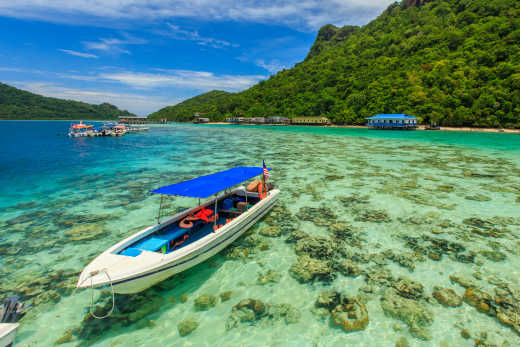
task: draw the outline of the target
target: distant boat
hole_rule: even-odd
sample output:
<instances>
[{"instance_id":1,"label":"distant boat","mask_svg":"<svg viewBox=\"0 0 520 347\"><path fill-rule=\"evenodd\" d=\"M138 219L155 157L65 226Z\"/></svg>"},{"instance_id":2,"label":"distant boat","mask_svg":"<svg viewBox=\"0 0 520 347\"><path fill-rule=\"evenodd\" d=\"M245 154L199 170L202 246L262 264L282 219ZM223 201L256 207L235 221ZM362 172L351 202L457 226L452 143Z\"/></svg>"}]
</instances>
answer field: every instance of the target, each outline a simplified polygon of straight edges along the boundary
<instances>
[{"instance_id":1,"label":"distant boat","mask_svg":"<svg viewBox=\"0 0 520 347\"><path fill-rule=\"evenodd\" d=\"M179 213L161 223L158 216L158 223L143 230L123 240L96 257L82 272L77 283L77 288L101 287L111 285L115 293L138 293L176 274L186 270L202 262L218 253L234 241L270 210L276 202L280 191L275 189L268 190L265 183L256 180L256 187L240 187L230 191L232 187L256 176L263 174L263 167L235 167L235 168L156 189L151 193L200 198L207 198L214 195L215 199ZM217 197L218 192L227 191L223 196Z\"/></svg>"},{"instance_id":2,"label":"distant boat","mask_svg":"<svg viewBox=\"0 0 520 347\"><path fill-rule=\"evenodd\" d=\"M92 125L83 124L82 120L80 123L76 124L72 124L69 130L68 136L71 137L76 137L93 136L94 132L95 132Z\"/></svg>"}]
</instances>

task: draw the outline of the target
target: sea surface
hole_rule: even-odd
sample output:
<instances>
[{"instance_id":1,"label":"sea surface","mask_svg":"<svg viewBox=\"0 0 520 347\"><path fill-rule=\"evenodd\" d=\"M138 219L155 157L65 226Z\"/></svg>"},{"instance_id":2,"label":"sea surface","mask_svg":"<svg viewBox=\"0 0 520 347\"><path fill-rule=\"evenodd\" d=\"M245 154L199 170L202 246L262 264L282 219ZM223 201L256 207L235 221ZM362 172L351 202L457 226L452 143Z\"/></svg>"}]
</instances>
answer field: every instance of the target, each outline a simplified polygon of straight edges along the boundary
<instances>
[{"instance_id":1,"label":"sea surface","mask_svg":"<svg viewBox=\"0 0 520 347\"><path fill-rule=\"evenodd\" d=\"M0 121L0 299L16 294L34 307L22 318L17 340L19 346L395 346L466 346L482 343L500 346L520 346L520 250L520 135L483 133L374 131L364 129L246 126L151 125L149 131L116 138L66 138L69 121ZM263 158L272 170L270 179L282 192L276 208L229 248L213 258L142 293L133 295L116 295L113 315L103 321L89 317L91 290L74 291L79 273L91 260L114 243L156 222L160 197L148 193L153 188L236 166L260 166ZM110 289L94 291L95 312L102 315L111 307ZM166 215L197 204L195 199L177 198L166 200Z\"/></svg>"}]
</instances>

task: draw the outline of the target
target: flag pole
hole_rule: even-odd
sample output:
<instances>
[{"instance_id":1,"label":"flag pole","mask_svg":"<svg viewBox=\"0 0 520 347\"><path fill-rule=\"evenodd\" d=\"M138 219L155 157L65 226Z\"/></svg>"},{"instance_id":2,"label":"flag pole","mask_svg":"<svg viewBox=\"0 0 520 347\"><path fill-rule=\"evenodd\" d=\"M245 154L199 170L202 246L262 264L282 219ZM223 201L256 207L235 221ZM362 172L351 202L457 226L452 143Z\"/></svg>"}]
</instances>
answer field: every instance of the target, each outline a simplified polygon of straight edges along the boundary
<instances>
[{"instance_id":1,"label":"flag pole","mask_svg":"<svg viewBox=\"0 0 520 347\"><path fill-rule=\"evenodd\" d=\"M262 173L263 172L263 193L265 196L267 191L266 182L265 172L263 169ZM265 160L263 160L263 167L267 167L265 165Z\"/></svg>"}]
</instances>

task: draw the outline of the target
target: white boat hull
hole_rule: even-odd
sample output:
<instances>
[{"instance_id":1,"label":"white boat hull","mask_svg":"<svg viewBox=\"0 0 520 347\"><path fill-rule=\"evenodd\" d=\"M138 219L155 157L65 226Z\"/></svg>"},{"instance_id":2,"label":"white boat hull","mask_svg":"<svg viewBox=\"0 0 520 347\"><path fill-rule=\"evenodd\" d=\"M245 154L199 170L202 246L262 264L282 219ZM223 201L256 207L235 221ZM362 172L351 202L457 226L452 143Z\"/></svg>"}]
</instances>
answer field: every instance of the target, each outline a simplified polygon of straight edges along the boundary
<instances>
[{"instance_id":1,"label":"white boat hull","mask_svg":"<svg viewBox=\"0 0 520 347\"><path fill-rule=\"evenodd\" d=\"M169 224L174 223L188 214L193 210L188 210L173 217L161 224L150 227L122 241L103 253L84 269L78 281L77 288L100 287L112 284L114 292L123 294L138 293L176 274L184 271L204 261L218 253L238 238L268 212L274 205L278 198L279 190L273 190L268 193L267 197L257 203L251 208L232 221L216 231L177 251L167 254L163 254L155 252L146 252L134 258L116 254L136 240L152 233Z\"/></svg>"},{"instance_id":2,"label":"white boat hull","mask_svg":"<svg viewBox=\"0 0 520 347\"><path fill-rule=\"evenodd\" d=\"M0 347L8 347L13 346L14 341L17 329L19 325L20 324L14 323L0 323Z\"/></svg>"}]
</instances>

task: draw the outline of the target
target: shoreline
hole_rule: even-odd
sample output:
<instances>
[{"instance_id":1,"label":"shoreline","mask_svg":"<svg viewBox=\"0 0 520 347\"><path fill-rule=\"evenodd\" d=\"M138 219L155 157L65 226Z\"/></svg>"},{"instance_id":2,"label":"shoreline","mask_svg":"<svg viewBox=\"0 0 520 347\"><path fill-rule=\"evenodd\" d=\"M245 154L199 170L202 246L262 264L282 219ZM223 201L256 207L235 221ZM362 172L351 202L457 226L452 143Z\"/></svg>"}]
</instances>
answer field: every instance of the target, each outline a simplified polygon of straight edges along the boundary
<instances>
[{"instance_id":1,"label":"shoreline","mask_svg":"<svg viewBox=\"0 0 520 347\"><path fill-rule=\"evenodd\" d=\"M499 133L520 134L520 129L498 128L484 128L462 127L447 127L441 126L439 130L426 130L426 125L419 125L416 130L429 131L464 132L491 133ZM367 129L370 127L358 125L302 125L280 124L232 124L225 122L210 122L208 123L194 123L194 124L217 125L250 125L273 126L284 126L309 127L332 128L340 128Z\"/></svg>"}]
</instances>

